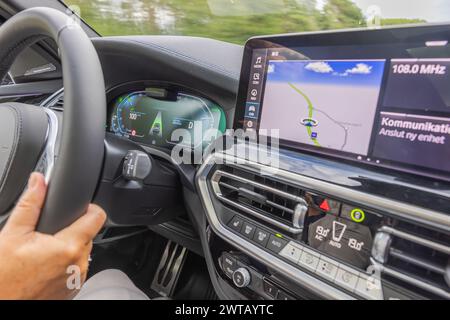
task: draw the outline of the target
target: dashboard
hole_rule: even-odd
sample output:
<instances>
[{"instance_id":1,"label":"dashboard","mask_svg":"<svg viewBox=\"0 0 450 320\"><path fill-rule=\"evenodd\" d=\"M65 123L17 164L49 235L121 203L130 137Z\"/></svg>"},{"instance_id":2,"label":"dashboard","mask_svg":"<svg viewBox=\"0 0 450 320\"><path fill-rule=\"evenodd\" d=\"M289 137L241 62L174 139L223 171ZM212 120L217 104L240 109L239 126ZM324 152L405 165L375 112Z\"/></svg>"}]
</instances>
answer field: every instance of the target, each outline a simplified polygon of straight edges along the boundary
<instances>
[{"instance_id":1,"label":"dashboard","mask_svg":"<svg viewBox=\"0 0 450 320\"><path fill-rule=\"evenodd\" d=\"M183 236L175 220L164 212L153 215L162 205L157 200L165 198L167 187L155 196L154 184L147 196L118 184L117 170L111 170L111 188L104 194L111 211L117 211L114 221L117 225L154 225L164 222L164 236L203 256L208 266L209 275L219 298L225 299L449 299L450 216L450 184L448 176L448 98L450 46L450 26L435 26L288 35L256 38L249 40L245 47L199 38L149 37L98 38L93 40L104 67L108 106L108 134L126 142L128 150L153 151L156 147L170 152L182 132L194 138L187 143L190 147L206 146L211 136L206 130L215 131L217 137L231 127L255 133L260 142L266 138L279 148L262 148L259 144L236 142L232 147L243 147L245 154L233 153L233 148L215 152L207 157L201 166L178 166L155 152L152 157L165 169L170 168L170 178L183 186L173 190L193 226L192 237ZM148 201L143 208L129 208L130 204L140 203L144 198ZM155 185L170 179L155 175ZM147 146L141 150L135 144ZM120 167L122 158L115 164Z\"/></svg>"},{"instance_id":2,"label":"dashboard","mask_svg":"<svg viewBox=\"0 0 450 320\"><path fill-rule=\"evenodd\" d=\"M450 156L450 26L420 26L404 28L299 34L251 38L245 46L233 129L244 131L246 139L237 138L236 146L210 156L197 175L197 184L209 222L216 236L213 241L218 250L213 249L216 267L221 273L223 281L232 285L242 294L255 299L292 299L322 297L334 299L450 299L450 184L450 168L447 160Z\"/></svg>"},{"instance_id":3,"label":"dashboard","mask_svg":"<svg viewBox=\"0 0 450 320\"><path fill-rule=\"evenodd\" d=\"M109 106L110 116L109 130L116 135L126 138L141 144L171 149L177 143L188 148L203 148L225 132L226 126L225 113L221 107L208 99L174 86L150 86L124 92L113 98ZM115 90L120 92L119 87Z\"/></svg>"}]
</instances>

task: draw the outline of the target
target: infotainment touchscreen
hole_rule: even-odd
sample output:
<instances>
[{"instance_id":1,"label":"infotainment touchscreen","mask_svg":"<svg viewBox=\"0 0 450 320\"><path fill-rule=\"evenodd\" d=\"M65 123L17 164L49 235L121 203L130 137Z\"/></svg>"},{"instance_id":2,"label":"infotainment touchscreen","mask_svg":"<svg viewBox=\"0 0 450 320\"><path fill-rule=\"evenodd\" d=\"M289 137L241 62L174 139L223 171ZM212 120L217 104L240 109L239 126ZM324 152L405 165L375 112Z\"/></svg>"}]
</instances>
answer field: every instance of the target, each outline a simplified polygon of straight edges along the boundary
<instances>
[{"instance_id":1,"label":"infotainment touchscreen","mask_svg":"<svg viewBox=\"0 0 450 320\"><path fill-rule=\"evenodd\" d=\"M441 177L450 177L450 47L448 43L450 36L450 26L414 27L407 32L402 28L394 29L310 34L251 39L246 46L235 123L235 127L255 131L262 135L279 136L281 145L288 147L416 173Z\"/></svg>"}]
</instances>

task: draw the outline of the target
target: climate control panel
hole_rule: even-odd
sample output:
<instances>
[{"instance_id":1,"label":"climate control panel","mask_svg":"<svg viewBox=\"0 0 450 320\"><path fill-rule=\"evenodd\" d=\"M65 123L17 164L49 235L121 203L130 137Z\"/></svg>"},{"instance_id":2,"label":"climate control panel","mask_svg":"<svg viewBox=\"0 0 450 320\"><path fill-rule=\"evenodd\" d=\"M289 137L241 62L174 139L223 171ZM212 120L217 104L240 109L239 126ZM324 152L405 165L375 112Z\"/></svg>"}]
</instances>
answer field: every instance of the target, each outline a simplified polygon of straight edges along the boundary
<instances>
[{"instance_id":1,"label":"climate control panel","mask_svg":"<svg viewBox=\"0 0 450 320\"><path fill-rule=\"evenodd\" d=\"M273 170L261 164L246 160L236 161L229 155L213 154L200 169L198 176L198 185L212 230L229 244L272 271L287 278L286 284L295 284L305 290L330 299L428 299L450 298L450 232L447 226L449 217L406 203L401 203L369 193L370 189L363 192L337 184L311 178L285 170ZM265 270L248 263L235 274L236 282L232 282L236 289L252 290L254 273L265 278ZM293 169L294 158L281 164L286 169ZM341 178L354 184L356 180ZM226 276L233 281L233 272Z\"/></svg>"},{"instance_id":2,"label":"climate control panel","mask_svg":"<svg viewBox=\"0 0 450 320\"><path fill-rule=\"evenodd\" d=\"M243 217L239 215L235 215L231 220L228 225L232 230L252 243L263 248L272 254L294 265L299 268L310 272L326 281L330 282L346 291L350 292L366 299L372 299L376 300L383 299L383 294L380 279L376 273L370 273L366 272L362 269L356 268L350 264L334 259L328 254L322 253L316 249L290 237L258 226L252 221L248 221ZM351 247L353 238L347 238L347 241L342 241L345 232L347 228L345 224L331 224L325 227L321 224L316 225L312 224L311 238L321 242L328 241L332 243L339 244L341 249L344 245ZM244 281L241 268L237 268L239 282L234 284L240 288L240 283ZM235 277L229 265L225 262L226 273L230 275L234 281ZM350 258L360 262L358 255L351 255ZM229 257L225 255L225 261L229 261ZM330 237L324 233L330 234Z\"/></svg>"}]
</instances>

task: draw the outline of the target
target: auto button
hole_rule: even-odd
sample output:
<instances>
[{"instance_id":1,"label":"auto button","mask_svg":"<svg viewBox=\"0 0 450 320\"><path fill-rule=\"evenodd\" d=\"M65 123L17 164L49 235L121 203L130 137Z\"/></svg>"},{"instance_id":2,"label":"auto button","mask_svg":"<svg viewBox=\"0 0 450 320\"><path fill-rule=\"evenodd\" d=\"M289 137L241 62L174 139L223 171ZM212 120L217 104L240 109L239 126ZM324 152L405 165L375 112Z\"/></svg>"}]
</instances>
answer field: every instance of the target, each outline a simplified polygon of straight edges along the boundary
<instances>
[{"instance_id":1,"label":"auto button","mask_svg":"<svg viewBox=\"0 0 450 320\"><path fill-rule=\"evenodd\" d=\"M273 252L278 253L286 246L287 242L287 241L274 235L271 235L270 237L267 245L266 248Z\"/></svg>"}]
</instances>

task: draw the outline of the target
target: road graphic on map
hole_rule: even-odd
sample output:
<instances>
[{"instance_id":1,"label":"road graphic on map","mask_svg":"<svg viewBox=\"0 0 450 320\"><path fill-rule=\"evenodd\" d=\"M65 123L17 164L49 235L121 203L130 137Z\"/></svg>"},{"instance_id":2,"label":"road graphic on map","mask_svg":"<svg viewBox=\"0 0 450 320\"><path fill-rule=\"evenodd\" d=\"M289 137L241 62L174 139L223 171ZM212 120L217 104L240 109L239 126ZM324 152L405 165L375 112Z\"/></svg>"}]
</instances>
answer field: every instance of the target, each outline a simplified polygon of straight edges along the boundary
<instances>
[{"instance_id":1,"label":"road graphic on map","mask_svg":"<svg viewBox=\"0 0 450 320\"><path fill-rule=\"evenodd\" d=\"M313 115L314 111L318 112L326 116L327 117L337 125L341 127L345 133L345 135L343 143L341 147L340 146L340 150L344 150L346 143L347 143L348 131L346 127L335 120L323 111L318 109L314 107L312 102L305 93L304 93L294 85L292 83L288 83L291 88L304 97L308 105L308 117L309 119L313 119ZM312 127L307 125L306 128L308 135L315 145L320 147L321 146L317 139L317 137L313 137L313 134Z\"/></svg>"},{"instance_id":2,"label":"road graphic on map","mask_svg":"<svg viewBox=\"0 0 450 320\"><path fill-rule=\"evenodd\" d=\"M367 155L376 111L385 61L381 60L365 61L314 61L295 60L291 61L270 61L269 65L260 124L260 129L279 129L279 135L281 139L310 145L321 148L326 148L363 155Z\"/></svg>"}]
</instances>

